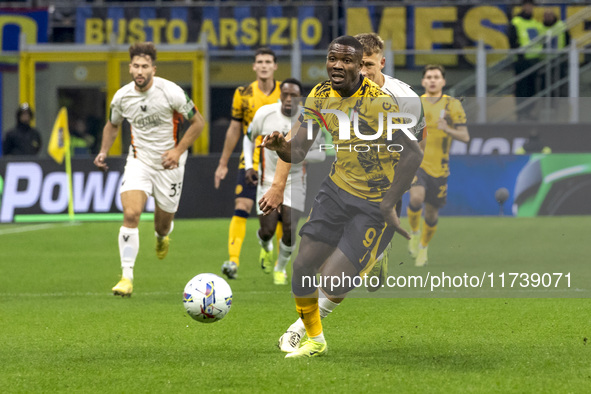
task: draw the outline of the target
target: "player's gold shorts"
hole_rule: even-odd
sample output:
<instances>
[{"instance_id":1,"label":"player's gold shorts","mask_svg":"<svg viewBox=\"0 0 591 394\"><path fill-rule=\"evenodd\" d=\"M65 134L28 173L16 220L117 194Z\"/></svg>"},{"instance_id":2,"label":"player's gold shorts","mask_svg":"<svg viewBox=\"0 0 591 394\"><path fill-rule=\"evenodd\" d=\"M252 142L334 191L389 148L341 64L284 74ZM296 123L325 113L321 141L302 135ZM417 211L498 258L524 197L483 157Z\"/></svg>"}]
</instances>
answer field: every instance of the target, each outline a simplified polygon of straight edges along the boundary
<instances>
[{"instance_id":1,"label":"player's gold shorts","mask_svg":"<svg viewBox=\"0 0 591 394\"><path fill-rule=\"evenodd\" d=\"M423 186L425 189L425 202L430 204L439 209L443 207L446 203L447 193L447 177L433 177L428 174L420 167L417 171L416 176L411 186L411 187L418 186Z\"/></svg>"}]
</instances>

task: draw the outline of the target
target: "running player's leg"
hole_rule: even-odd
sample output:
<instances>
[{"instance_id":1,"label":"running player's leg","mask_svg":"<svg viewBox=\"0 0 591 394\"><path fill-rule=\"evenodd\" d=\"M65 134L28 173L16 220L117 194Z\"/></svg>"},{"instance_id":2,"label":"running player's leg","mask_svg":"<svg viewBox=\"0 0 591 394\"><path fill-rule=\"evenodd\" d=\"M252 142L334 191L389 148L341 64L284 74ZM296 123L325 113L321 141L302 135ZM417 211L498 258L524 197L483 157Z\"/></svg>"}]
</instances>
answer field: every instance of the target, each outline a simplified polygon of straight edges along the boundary
<instances>
[{"instance_id":1,"label":"running player's leg","mask_svg":"<svg viewBox=\"0 0 591 394\"><path fill-rule=\"evenodd\" d=\"M259 214L259 219L260 227L257 233L257 237L261 246L261 252L260 250L259 260L261 268L264 272L269 273L274 265L273 256L273 244L272 240L276 229L280 214L276 210L266 215Z\"/></svg>"},{"instance_id":2,"label":"running player's leg","mask_svg":"<svg viewBox=\"0 0 591 394\"><path fill-rule=\"evenodd\" d=\"M173 231L174 225L173 219L175 214L165 211L156 204L155 211L154 222L156 241L156 254L159 259L164 259L168 253L169 245L169 234Z\"/></svg>"},{"instance_id":3,"label":"running player's leg","mask_svg":"<svg viewBox=\"0 0 591 394\"><path fill-rule=\"evenodd\" d=\"M246 223L247 219L250 215L254 203L253 199L241 197L237 197L235 200L234 214L231 220L229 232L229 257L230 261L235 262L238 267L241 261L239 261L242 245L246 232Z\"/></svg>"},{"instance_id":4,"label":"running player's leg","mask_svg":"<svg viewBox=\"0 0 591 394\"><path fill-rule=\"evenodd\" d=\"M437 178L433 177L428 177L425 199L425 211L423 229L421 236L415 265L420 266L426 265L428 261L428 246L437 229L438 217L438 211L446 204L447 190L447 177L441 177Z\"/></svg>"},{"instance_id":5,"label":"running player's leg","mask_svg":"<svg viewBox=\"0 0 591 394\"><path fill-rule=\"evenodd\" d=\"M425 186L417 184L412 186L409 192L409 204L407 208L407 214L409 222L411 239L409 241L408 248L410 255L414 258L416 258L418 251L418 246L420 238L420 221L422 213L422 208L425 198Z\"/></svg>"},{"instance_id":6,"label":"running player's leg","mask_svg":"<svg viewBox=\"0 0 591 394\"><path fill-rule=\"evenodd\" d=\"M139 236L138 227L141 214L145 206L148 196L152 191L152 173L151 168L134 158L128 158L125 167L122 183L120 189L123 212L123 224L119 230L118 241L120 260L122 271L122 279L112 288L114 295L130 296L133 290L133 282L135 261L139 250Z\"/></svg>"},{"instance_id":7,"label":"running player's leg","mask_svg":"<svg viewBox=\"0 0 591 394\"><path fill-rule=\"evenodd\" d=\"M284 285L288 283L286 267L290 260L295 246L295 233L297 224L303 213L284 204L281 209L281 217L283 221L284 227L283 235L279 242L279 249L278 258L274 268L274 283L278 285Z\"/></svg>"},{"instance_id":8,"label":"running player's leg","mask_svg":"<svg viewBox=\"0 0 591 394\"><path fill-rule=\"evenodd\" d=\"M138 227L141 214L147 200L147 195L144 191L138 190L131 190L121 193L121 198L124 217L123 224L119 231L118 240L120 259L122 271L122 278L112 289L114 295L126 296L130 296L133 290L133 272L135 263L139 249L139 236Z\"/></svg>"},{"instance_id":9,"label":"running player's leg","mask_svg":"<svg viewBox=\"0 0 591 394\"><path fill-rule=\"evenodd\" d=\"M173 221L175 213L178 209L182 192L182 188L184 175L184 166L164 171L155 171L153 177L153 192L156 204L155 210L154 223L156 242L156 254L159 259L164 259L168 253L169 245L169 236L175 226Z\"/></svg>"},{"instance_id":10,"label":"running player's leg","mask_svg":"<svg viewBox=\"0 0 591 394\"><path fill-rule=\"evenodd\" d=\"M429 243L433 237L437 229L438 217L438 208L429 203L425 203L425 216L423 226L423 230L421 235L416 263L417 266L423 266L427 264L428 260L428 247Z\"/></svg>"},{"instance_id":11,"label":"running player's leg","mask_svg":"<svg viewBox=\"0 0 591 394\"><path fill-rule=\"evenodd\" d=\"M312 351L313 355L325 352L325 345L320 318L316 274L329 256L333 253L339 243L345 228L345 224L350 216L339 197L338 188L329 178L322 185L314 203L307 221L300 230L301 239L298 250L298 255L293 263L292 272L292 291L295 298L297 310L310 341L307 346L321 349ZM297 345L302 336L292 332L288 331L280 339L279 345L282 350L288 352L293 351L297 346L286 347L282 346L290 341L283 341L292 337L299 339ZM296 357L310 356L310 352L301 354Z\"/></svg>"},{"instance_id":12,"label":"running player's leg","mask_svg":"<svg viewBox=\"0 0 591 394\"><path fill-rule=\"evenodd\" d=\"M324 338L320 317L318 303L318 290L316 286L316 274L326 259L334 253L335 247L321 241L314 240L306 234L303 234L300 243L298 254L293 264L292 289L295 299L296 305L296 309L304 325L309 339L299 349L288 354L286 357L308 357L320 355L326 352L326 342Z\"/></svg>"},{"instance_id":13,"label":"running player's leg","mask_svg":"<svg viewBox=\"0 0 591 394\"><path fill-rule=\"evenodd\" d=\"M242 246L246 232L246 223L252 209L256 196L256 185L249 184L246 180L245 169L240 169L238 173L236 189L235 190L235 197L234 214L231 220L229 228L228 246L229 260L223 263L222 268L222 273L226 275L229 279L235 279L238 267L240 263L240 255Z\"/></svg>"}]
</instances>

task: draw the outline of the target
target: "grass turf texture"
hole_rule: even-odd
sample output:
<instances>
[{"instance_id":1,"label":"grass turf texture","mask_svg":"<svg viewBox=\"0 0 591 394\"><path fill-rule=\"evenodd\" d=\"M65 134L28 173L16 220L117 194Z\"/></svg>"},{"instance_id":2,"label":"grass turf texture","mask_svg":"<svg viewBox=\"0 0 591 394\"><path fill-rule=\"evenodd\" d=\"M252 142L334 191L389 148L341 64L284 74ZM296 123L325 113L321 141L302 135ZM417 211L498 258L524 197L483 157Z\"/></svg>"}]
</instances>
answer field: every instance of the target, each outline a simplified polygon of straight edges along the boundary
<instances>
[{"instance_id":1,"label":"grass turf texture","mask_svg":"<svg viewBox=\"0 0 591 394\"><path fill-rule=\"evenodd\" d=\"M508 392L586 392L591 385L589 299L529 298L353 298L345 301L324 323L329 349L327 357L305 360L285 360L275 345L278 338L297 316L288 286L273 286L271 275L263 275L258 265L257 222L250 219L238 280L230 282L234 293L233 307L223 321L208 325L195 322L184 312L181 293L188 279L201 272L218 273L226 254L228 220L180 220L176 222L169 255L162 262L155 257L152 223L140 223L141 247L136 265L134 295L128 299L112 296L110 290L120 276L117 243L118 223L85 223L77 225L61 225L29 232L12 232L26 227L19 225L0 225L0 364L0 392L76 391L93 392L193 392L197 390L215 391L318 392L386 391L421 392ZM524 219L504 218L443 218L429 251L430 269L461 266L513 271L515 261L526 260L559 270L562 261L574 261L587 266L590 248L587 234L589 217ZM391 260L410 263L403 240L397 237Z\"/></svg>"}]
</instances>

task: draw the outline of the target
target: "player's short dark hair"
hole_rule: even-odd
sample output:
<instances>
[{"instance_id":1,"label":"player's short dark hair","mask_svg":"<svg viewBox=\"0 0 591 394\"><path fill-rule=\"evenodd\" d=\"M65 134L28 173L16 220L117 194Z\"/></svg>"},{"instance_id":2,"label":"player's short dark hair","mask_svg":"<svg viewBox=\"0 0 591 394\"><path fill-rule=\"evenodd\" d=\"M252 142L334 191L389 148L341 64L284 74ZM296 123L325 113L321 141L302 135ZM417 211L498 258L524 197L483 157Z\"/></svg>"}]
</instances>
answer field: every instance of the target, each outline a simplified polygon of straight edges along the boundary
<instances>
[{"instance_id":1,"label":"player's short dark hair","mask_svg":"<svg viewBox=\"0 0 591 394\"><path fill-rule=\"evenodd\" d=\"M284 80L283 80L280 85L280 89L282 89L285 84L293 84L298 86L300 90L300 94L303 94L303 89L302 85L300 81L294 78L289 78Z\"/></svg>"},{"instance_id":2,"label":"player's short dark hair","mask_svg":"<svg viewBox=\"0 0 591 394\"><path fill-rule=\"evenodd\" d=\"M441 73L443 78L445 78L445 69L442 65L436 64L429 64L425 66L423 70L422 77L424 77L427 72L433 70L439 70Z\"/></svg>"},{"instance_id":3,"label":"player's short dark hair","mask_svg":"<svg viewBox=\"0 0 591 394\"><path fill-rule=\"evenodd\" d=\"M535 1L533 0L523 0L522 3L522 5L528 4L535 5Z\"/></svg>"},{"instance_id":4,"label":"player's short dark hair","mask_svg":"<svg viewBox=\"0 0 591 394\"><path fill-rule=\"evenodd\" d=\"M329 51L333 45L338 44L354 48L356 57L359 57L360 62L363 57L364 49L362 44L353 36L346 35L338 37L331 42L328 47Z\"/></svg>"},{"instance_id":5,"label":"player's short dark hair","mask_svg":"<svg viewBox=\"0 0 591 394\"><path fill-rule=\"evenodd\" d=\"M136 42L129 47L130 61L136 56L150 56L152 63L155 63L157 56L157 52L155 47L152 42Z\"/></svg>"},{"instance_id":6,"label":"player's short dark hair","mask_svg":"<svg viewBox=\"0 0 591 394\"><path fill-rule=\"evenodd\" d=\"M274 51L271 49L267 47L261 47L263 48L258 48L255 52L254 59L255 63L256 61L257 56L262 55L271 55L273 58L273 62L276 63L277 61L276 55Z\"/></svg>"},{"instance_id":7,"label":"player's short dark hair","mask_svg":"<svg viewBox=\"0 0 591 394\"><path fill-rule=\"evenodd\" d=\"M384 42L378 34L374 33L364 33L354 36L363 46L364 55L370 56L374 54L383 54L384 50Z\"/></svg>"}]
</instances>

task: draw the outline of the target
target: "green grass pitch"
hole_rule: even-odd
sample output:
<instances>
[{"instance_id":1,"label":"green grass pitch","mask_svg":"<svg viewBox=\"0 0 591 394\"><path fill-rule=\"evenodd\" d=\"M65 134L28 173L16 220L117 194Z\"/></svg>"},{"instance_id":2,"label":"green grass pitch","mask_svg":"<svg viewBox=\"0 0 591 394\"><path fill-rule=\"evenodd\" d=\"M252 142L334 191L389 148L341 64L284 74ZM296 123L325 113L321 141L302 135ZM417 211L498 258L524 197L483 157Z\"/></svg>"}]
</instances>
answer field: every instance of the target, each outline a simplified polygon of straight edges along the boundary
<instances>
[{"instance_id":1,"label":"green grass pitch","mask_svg":"<svg viewBox=\"0 0 591 394\"><path fill-rule=\"evenodd\" d=\"M393 296L385 289L381 298L350 298L323 322L330 352L325 357L306 360L286 360L276 347L278 337L297 318L289 287L274 287L271 276L263 274L257 264L258 247L254 233L259 224L249 219L238 280L229 282L235 294L232 309L222 321L208 325L193 321L184 311L181 294L188 279L201 272L218 273L225 256L229 220L177 220L168 257L162 262L155 257L152 223L140 223L141 246L135 271L135 288L132 298L113 297L110 290L120 277L117 241L118 223L54 224L31 231L21 231L36 225L2 225L0 233L0 392L303 392L587 392L591 386L590 299L557 297L555 292L529 299L522 293L500 293L504 298L460 297ZM588 298L590 244L588 235L591 219L584 217L522 219L508 218L443 218L430 248L430 270L495 272L537 269L541 272L573 270L572 286L583 289L577 294ZM389 274L416 273L406 252L406 244L398 237L394 243Z\"/></svg>"}]
</instances>

